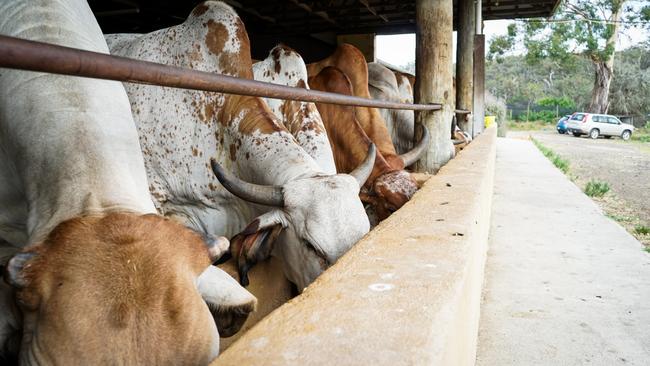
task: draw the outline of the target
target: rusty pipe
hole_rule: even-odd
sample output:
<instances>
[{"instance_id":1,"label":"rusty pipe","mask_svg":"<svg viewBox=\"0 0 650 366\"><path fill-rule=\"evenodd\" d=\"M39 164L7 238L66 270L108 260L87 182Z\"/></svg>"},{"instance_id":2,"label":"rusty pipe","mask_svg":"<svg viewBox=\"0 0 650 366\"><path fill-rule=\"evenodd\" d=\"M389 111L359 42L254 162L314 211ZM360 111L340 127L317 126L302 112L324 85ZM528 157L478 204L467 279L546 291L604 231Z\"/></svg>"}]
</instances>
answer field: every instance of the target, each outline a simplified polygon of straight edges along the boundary
<instances>
[{"instance_id":1,"label":"rusty pipe","mask_svg":"<svg viewBox=\"0 0 650 366\"><path fill-rule=\"evenodd\" d=\"M127 82L243 95L279 99L284 99L345 105L397 109L424 110L441 110L441 104L420 104L398 103L376 100L286 86L182 68L99 53L0 35L0 67L112 80Z\"/></svg>"}]
</instances>

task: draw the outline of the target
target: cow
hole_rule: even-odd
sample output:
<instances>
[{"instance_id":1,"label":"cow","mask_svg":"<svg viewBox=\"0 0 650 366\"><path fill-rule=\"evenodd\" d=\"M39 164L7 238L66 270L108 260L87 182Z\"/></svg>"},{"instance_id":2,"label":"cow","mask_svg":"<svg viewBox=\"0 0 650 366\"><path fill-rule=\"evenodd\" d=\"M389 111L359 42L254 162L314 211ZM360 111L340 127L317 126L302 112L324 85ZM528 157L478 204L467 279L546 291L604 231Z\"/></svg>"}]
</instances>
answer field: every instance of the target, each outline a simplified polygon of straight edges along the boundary
<instances>
[{"instance_id":1,"label":"cow","mask_svg":"<svg viewBox=\"0 0 650 366\"><path fill-rule=\"evenodd\" d=\"M0 73L0 231L4 255L11 258L3 263L5 284L0 287L0 351L16 353L19 344L18 362L23 365L121 364L136 365L173 364L208 364L219 351L219 336L234 333L255 306L255 298L226 273L211 265L229 246L226 238L215 236L209 244L196 232L157 214L149 193L143 158L127 95L122 85L117 82L3 69ZM87 3L81 0L17 0L0 4L0 34L104 53L108 53L107 45Z\"/></svg>"},{"instance_id":2,"label":"cow","mask_svg":"<svg viewBox=\"0 0 650 366\"><path fill-rule=\"evenodd\" d=\"M322 119L314 103L280 99L264 98L265 102L280 121L296 139L301 147L314 159L326 174L336 174L336 168L332 151ZM253 64L254 79L256 80L294 87L309 89L306 67L302 58L296 51L285 45L280 44L272 49L266 59Z\"/></svg>"},{"instance_id":3,"label":"cow","mask_svg":"<svg viewBox=\"0 0 650 366\"><path fill-rule=\"evenodd\" d=\"M369 149L365 160L349 174L326 174L279 121L261 98L249 96L126 84L143 152L151 192L159 212L183 222L208 236L218 232L231 238L231 253L237 264L240 283L249 284L247 273L252 266L272 255L282 259L285 275L301 291L369 231L369 222L357 193L371 172L374 161L374 147ZM182 24L143 35L107 35L107 41L113 54L197 70L251 79L253 75L249 41L244 25L231 7L221 2L208 1L198 5Z\"/></svg>"},{"instance_id":4,"label":"cow","mask_svg":"<svg viewBox=\"0 0 650 366\"><path fill-rule=\"evenodd\" d=\"M345 172L343 166L350 162L358 163L358 157L346 155L344 151L355 150L354 144L366 146L370 143L377 145L378 154L371 177L366 184L366 191L362 199L372 205L379 219L384 219L407 202L417 190L417 183L404 168L416 162L425 151L429 140L428 130L423 129L422 139L412 150L401 155L397 154L383 119L375 108L357 107L352 108L353 115L368 139L360 139L342 136L339 140L332 137L335 129L347 129L352 122L343 119L342 115L349 116L348 107L334 106L327 106L321 103L317 103L320 112L334 151L338 172ZM368 71L364 56L359 50L347 43L339 46L331 56L316 63L308 64L309 84L313 89L334 92L345 93L361 97L370 98L368 87ZM326 76L332 76L334 80L327 80ZM320 73L330 67L324 74ZM384 160L389 168L383 165ZM322 109L329 109L325 113ZM338 72L331 69L336 68Z\"/></svg>"},{"instance_id":5,"label":"cow","mask_svg":"<svg viewBox=\"0 0 650 366\"><path fill-rule=\"evenodd\" d=\"M407 78L403 74L392 71L380 63L372 62L368 64L368 84L369 92L373 99L384 100L394 102L409 103L413 103L413 92ZM413 110L393 109L378 109L381 115L391 136L392 141L396 151L400 154L406 153L413 148L415 115Z\"/></svg>"},{"instance_id":6,"label":"cow","mask_svg":"<svg viewBox=\"0 0 650 366\"><path fill-rule=\"evenodd\" d=\"M385 66L379 63L368 63L368 70L369 76L368 81L370 94L375 99L409 103L413 103L413 76L399 71L391 70ZM380 109L381 116L383 117L390 132L396 150L400 153L411 149L413 138L415 119L413 111L401 110ZM452 157L466 146L472 140L469 134L459 129L454 119L452 122L452 132L453 150ZM455 90L455 78L454 80L453 90Z\"/></svg>"}]
</instances>

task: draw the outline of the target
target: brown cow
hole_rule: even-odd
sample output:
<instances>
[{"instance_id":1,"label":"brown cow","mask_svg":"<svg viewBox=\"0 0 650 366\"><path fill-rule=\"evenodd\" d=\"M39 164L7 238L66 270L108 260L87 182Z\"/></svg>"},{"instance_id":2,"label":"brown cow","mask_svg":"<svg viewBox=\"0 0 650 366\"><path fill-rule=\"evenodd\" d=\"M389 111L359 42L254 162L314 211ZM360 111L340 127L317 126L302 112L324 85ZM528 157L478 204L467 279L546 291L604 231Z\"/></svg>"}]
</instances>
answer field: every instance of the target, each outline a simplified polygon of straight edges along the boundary
<instances>
[{"instance_id":1,"label":"brown cow","mask_svg":"<svg viewBox=\"0 0 650 366\"><path fill-rule=\"evenodd\" d=\"M362 196L365 201L373 205L379 218L383 219L399 208L409 200L417 190L417 182L403 169L417 161L428 145L428 134L426 130L420 143L412 150L402 155L397 154L384 120L375 108L355 107L352 110L358 124L369 140L349 137L336 138L330 137L337 167L341 169L350 162L358 162L356 155L348 156L340 152L356 150L353 145L366 145L373 141L379 150L372 176L366 183L366 194ZM362 53L352 45L344 44L339 46L331 56L319 62L307 65L307 69L310 76L310 84L313 89L341 93L370 98L368 87L368 68ZM348 128L350 114L347 107L317 105L329 134L335 134L334 130ZM320 74L326 67L332 67L324 73ZM328 109L326 113L322 113L324 109Z\"/></svg>"},{"instance_id":2,"label":"brown cow","mask_svg":"<svg viewBox=\"0 0 650 366\"><path fill-rule=\"evenodd\" d=\"M344 172L352 170L356 163L364 158L364 152L373 142L363 129L357 117L354 107L317 103L317 107L321 115L331 143L338 172ZM402 169L395 169L378 150L373 170L364 187L365 189L361 196L364 201L370 203L374 208L379 219L384 219L403 205L410 199L417 189L415 181L410 174ZM352 85L346 75L340 70L334 67L326 67L315 76L308 80L313 89L352 95Z\"/></svg>"},{"instance_id":3,"label":"brown cow","mask_svg":"<svg viewBox=\"0 0 650 366\"><path fill-rule=\"evenodd\" d=\"M0 241L2 257L13 251L12 258L3 263L5 282L0 288L0 352L19 352L20 365L135 365L206 364L218 355L220 335L229 335L238 329L255 305L255 298L228 275L210 264L228 248L228 241L218 237L207 246L196 232L156 214L148 189L145 168L131 109L124 87L119 82L3 69L0 75ZM87 3L81 0L45 1L16 0L0 3L0 34L104 53L108 53L108 47Z\"/></svg>"}]
</instances>

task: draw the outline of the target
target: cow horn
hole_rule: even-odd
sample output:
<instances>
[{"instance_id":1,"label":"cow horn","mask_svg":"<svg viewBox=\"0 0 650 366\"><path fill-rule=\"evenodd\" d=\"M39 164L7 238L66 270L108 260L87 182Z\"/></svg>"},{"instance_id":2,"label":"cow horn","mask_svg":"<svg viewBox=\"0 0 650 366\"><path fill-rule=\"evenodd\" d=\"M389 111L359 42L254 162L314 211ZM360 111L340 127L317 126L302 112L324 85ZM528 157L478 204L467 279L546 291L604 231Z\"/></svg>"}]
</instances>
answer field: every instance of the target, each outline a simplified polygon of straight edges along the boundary
<instances>
[{"instance_id":1,"label":"cow horn","mask_svg":"<svg viewBox=\"0 0 650 366\"><path fill-rule=\"evenodd\" d=\"M420 159L420 158L426 151L429 145L430 139L430 135L428 130L425 125L419 124L422 129L422 136L418 144L411 150L399 156L404 161L404 166L407 167L413 164Z\"/></svg>"},{"instance_id":2,"label":"cow horn","mask_svg":"<svg viewBox=\"0 0 650 366\"><path fill-rule=\"evenodd\" d=\"M454 139L452 139L453 146L454 145L459 145L465 143L466 141Z\"/></svg>"},{"instance_id":3,"label":"cow horn","mask_svg":"<svg viewBox=\"0 0 650 366\"><path fill-rule=\"evenodd\" d=\"M272 186L260 185L249 183L239 179L229 172L225 171L214 159L211 159L211 166L214 173L221 184L232 194L246 201L269 206L284 207L284 198L281 186Z\"/></svg>"},{"instance_id":4,"label":"cow horn","mask_svg":"<svg viewBox=\"0 0 650 366\"><path fill-rule=\"evenodd\" d=\"M369 177L373 169L376 155L376 148L374 143L371 143L369 147L367 155L363 162L352 171L349 174L357 180L359 187L363 187L366 181Z\"/></svg>"}]
</instances>

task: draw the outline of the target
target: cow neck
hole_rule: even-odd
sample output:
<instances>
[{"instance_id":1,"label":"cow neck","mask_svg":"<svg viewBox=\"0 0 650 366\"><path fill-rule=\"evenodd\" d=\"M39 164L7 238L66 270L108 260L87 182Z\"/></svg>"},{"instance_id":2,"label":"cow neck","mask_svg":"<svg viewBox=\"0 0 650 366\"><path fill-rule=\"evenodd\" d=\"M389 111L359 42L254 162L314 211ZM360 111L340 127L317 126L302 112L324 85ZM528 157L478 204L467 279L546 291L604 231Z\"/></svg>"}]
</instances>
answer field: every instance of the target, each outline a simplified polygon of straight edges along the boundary
<instances>
[{"instance_id":1,"label":"cow neck","mask_svg":"<svg viewBox=\"0 0 650 366\"><path fill-rule=\"evenodd\" d=\"M310 77L315 76L327 67L334 67L342 72L349 80L352 89L350 95L371 99L368 88L368 67L364 55L354 46L347 44L343 44L338 46L334 53L325 59L311 64L306 65ZM403 162L397 155L389 132L383 119L376 108L360 107L354 107L356 117L368 137L375 143L378 150L384 157L394 170L399 170L404 168Z\"/></svg>"},{"instance_id":2,"label":"cow neck","mask_svg":"<svg viewBox=\"0 0 650 366\"><path fill-rule=\"evenodd\" d=\"M111 81L88 79L41 73L3 70L1 83L8 94L0 94L0 117L4 132L0 142L4 151L1 158L12 161L16 191L14 196L22 198L10 204L21 204L19 222L14 222L26 231L28 243L39 241L62 221L78 216L100 214L111 211L155 212L147 188L146 174L128 99L122 84ZM85 2L79 1L58 2L36 8L31 1L11 1L0 7L4 20L0 27L1 34L108 54L108 49L93 15ZM9 207L3 204L3 210L10 211ZM15 116L9 120L4 116Z\"/></svg>"},{"instance_id":3,"label":"cow neck","mask_svg":"<svg viewBox=\"0 0 650 366\"><path fill-rule=\"evenodd\" d=\"M376 145L378 150L383 156L394 171L404 169L404 164L402 159L397 154L390 135L385 123L377 110L373 108L355 107L355 114L361 127L367 135Z\"/></svg>"},{"instance_id":4,"label":"cow neck","mask_svg":"<svg viewBox=\"0 0 650 366\"><path fill-rule=\"evenodd\" d=\"M227 121L231 139L231 143L229 147L231 160L235 162L247 161L246 168L240 170L240 177L248 179L253 183L262 184L283 185L292 180L312 177L324 174L313 159L298 144L296 140L271 111L261 98L238 95L229 95L222 111L220 120Z\"/></svg>"},{"instance_id":5,"label":"cow neck","mask_svg":"<svg viewBox=\"0 0 650 366\"><path fill-rule=\"evenodd\" d=\"M336 174L336 168L331 148L322 121L314 103L298 101L272 99L268 98L264 100L276 116L280 118L281 122L296 139L301 147L311 156L326 174ZM285 46L279 44L270 53L266 59L253 65L255 80L270 82L276 84L309 89L306 82L307 78L304 62L296 52Z\"/></svg>"},{"instance_id":6,"label":"cow neck","mask_svg":"<svg viewBox=\"0 0 650 366\"><path fill-rule=\"evenodd\" d=\"M320 103L315 104L321 115L334 155L337 171L343 173L349 173L361 163L367 155L368 148L373 141L366 134L355 115L354 107ZM349 79L337 68L329 67L323 69L319 74L309 79L309 83L313 89L348 95L352 93ZM376 178L390 171L394 170L378 149L372 172L365 185L371 187Z\"/></svg>"},{"instance_id":7,"label":"cow neck","mask_svg":"<svg viewBox=\"0 0 650 366\"><path fill-rule=\"evenodd\" d=\"M317 106L320 112L324 122L332 148L335 160L337 171L343 173L349 173L353 170L366 158L369 146L372 142L361 128L355 118L354 113L351 107L342 107L319 103ZM365 185L370 188L377 177L394 170L378 150L372 172Z\"/></svg>"}]
</instances>

